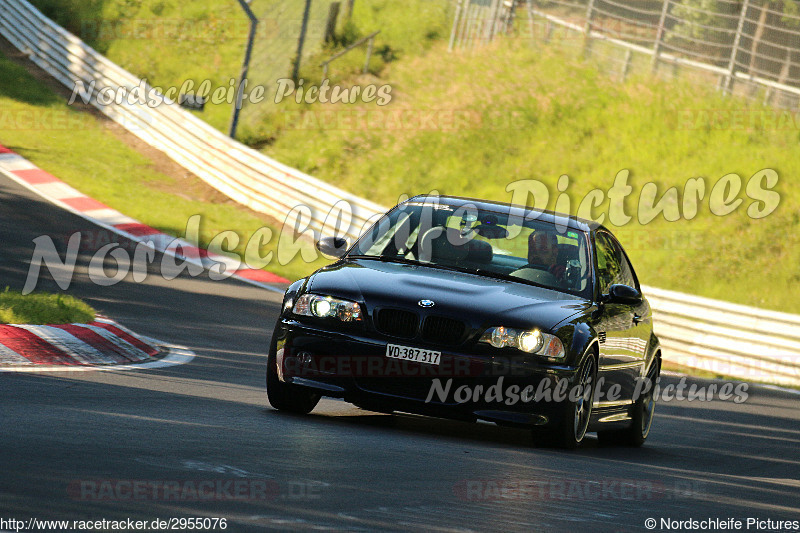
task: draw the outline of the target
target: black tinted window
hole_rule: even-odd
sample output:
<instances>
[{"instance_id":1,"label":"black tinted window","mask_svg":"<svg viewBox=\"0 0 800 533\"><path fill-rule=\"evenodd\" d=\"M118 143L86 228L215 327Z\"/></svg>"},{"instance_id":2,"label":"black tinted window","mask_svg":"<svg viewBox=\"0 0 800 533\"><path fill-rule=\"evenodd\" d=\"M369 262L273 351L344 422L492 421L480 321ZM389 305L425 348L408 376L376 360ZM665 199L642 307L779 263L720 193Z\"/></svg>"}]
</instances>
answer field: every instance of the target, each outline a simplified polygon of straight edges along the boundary
<instances>
[{"instance_id":1,"label":"black tinted window","mask_svg":"<svg viewBox=\"0 0 800 533\"><path fill-rule=\"evenodd\" d=\"M609 236L605 233L597 232L595 240L596 252L597 256L598 276L599 289L601 294L607 294L611 284L622 284L636 288L636 282L630 265L618 244Z\"/></svg>"}]
</instances>

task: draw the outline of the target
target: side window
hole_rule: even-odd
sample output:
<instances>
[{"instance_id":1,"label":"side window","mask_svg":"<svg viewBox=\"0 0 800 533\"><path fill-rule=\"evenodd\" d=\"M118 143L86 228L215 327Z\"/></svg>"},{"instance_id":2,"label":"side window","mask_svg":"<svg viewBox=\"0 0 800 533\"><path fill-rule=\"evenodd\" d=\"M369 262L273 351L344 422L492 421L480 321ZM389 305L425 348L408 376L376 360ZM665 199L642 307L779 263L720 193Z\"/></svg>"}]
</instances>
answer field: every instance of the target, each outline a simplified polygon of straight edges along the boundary
<instances>
[{"instance_id":1,"label":"side window","mask_svg":"<svg viewBox=\"0 0 800 533\"><path fill-rule=\"evenodd\" d=\"M613 243L603 232L597 232L595 238L595 245L597 257L598 277L599 288L601 294L607 294L609 289L610 285L621 282L622 265L619 259L618 252Z\"/></svg>"},{"instance_id":2,"label":"side window","mask_svg":"<svg viewBox=\"0 0 800 533\"><path fill-rule=\"evenodd\" d=\"M595 242L597 253L597 257L599 280L599 285L601 294L606 294L611 284L622 284L637 288L636 280L631 266L620 246L609 236L602 232L596 234Z\"/></svg>"},{"instance_id":3,"label":"side window","mask_svg":"<svg viewBox=\"0 0 800 533\"><path fill-rule=\"evenodd\" d=\"M621 283L638 289L632 267L617 241L612 241L613 246L620 263L621 268L620 273L620 280L615 283Z\"/></svg>"}]
</instances>

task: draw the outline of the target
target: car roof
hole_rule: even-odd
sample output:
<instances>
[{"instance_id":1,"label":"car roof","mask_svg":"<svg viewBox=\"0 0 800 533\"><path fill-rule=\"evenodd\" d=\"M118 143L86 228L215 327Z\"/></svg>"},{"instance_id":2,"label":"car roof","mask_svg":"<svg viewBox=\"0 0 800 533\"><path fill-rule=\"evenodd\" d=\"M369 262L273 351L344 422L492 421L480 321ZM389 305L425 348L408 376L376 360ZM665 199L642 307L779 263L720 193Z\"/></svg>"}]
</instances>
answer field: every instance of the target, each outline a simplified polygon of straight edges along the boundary
<instances>
[{"instance_id":1,"label":"car roof","mask_svg":"<svg viewBox=\"0 0 800 533\"><path fill-rule=\"evenodd\" d=\"M604 227L595 221L548 210L542 210L520 205L473 198L453 196L440 196L423 194L409 198L407 202L417 202L429 200L436 203L453 207L458 207L468 204L473 205L480 210L500 212L506 215L522 218L535 214L535 219L581 231L590 232Z\"/></svg>"}]
</instances>

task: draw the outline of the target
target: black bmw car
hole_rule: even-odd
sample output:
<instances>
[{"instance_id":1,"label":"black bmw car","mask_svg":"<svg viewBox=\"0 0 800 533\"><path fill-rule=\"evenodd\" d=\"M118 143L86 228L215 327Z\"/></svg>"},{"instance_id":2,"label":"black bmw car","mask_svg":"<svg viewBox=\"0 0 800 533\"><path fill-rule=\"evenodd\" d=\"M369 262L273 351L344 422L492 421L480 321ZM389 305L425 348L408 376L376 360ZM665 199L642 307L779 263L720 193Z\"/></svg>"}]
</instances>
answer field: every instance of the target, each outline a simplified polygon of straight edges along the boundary
<instances>
[{"instance_id":1,"label":"black bmw car","mask_svg":"<svg viewBox=\"0 0 800 533\"><path fill-rule=\"evenodd\" d=\"M403 412L531 428L537 443L574 449L590 431L596 431L601 442L641 446L650 431L655 403L653 389L661 368L661 349L652 327L651 310L624 249L607 229L592 221L524 207L465 198L420 196L397 205L351 246L342 238L323 238L317 244L318 250L339 260L290 285L271 342L266 375L268 399L276 409L308 414L323 396L339 397L365 409L381 412Z\"/></svg>"}]
</instances>

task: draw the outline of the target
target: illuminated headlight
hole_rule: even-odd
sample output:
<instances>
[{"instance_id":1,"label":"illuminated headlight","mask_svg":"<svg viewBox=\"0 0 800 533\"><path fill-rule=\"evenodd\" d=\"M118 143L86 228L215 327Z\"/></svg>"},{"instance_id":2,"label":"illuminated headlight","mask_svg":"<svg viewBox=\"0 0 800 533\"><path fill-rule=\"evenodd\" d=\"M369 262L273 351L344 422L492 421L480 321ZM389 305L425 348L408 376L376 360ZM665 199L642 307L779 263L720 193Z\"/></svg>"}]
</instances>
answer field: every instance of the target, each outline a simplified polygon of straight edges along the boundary
<instances>
[{"instance_id":1,"label":"illuminated headlight","mask_svg":"<svg viewBox=\"0 0 800 533\"><path fill-rule=\"evenodd\" d=\"M332 317L338 319L343 322L357 322L362 320L361 306L357 303L325 296L310 294L304 294L298 298L293 308L293 313L297 315L324 318Z\"/></svg>"},{"instance_id":2,"label":"illuminated headlight","mask_svg":"<svg viewBox=\"0 0 800 533\"><path fill-rule=\"evenodd\" d=\"M496 348L512 347L527 353L535 354L551 358L563 358L565 354L563 346L559 338L551 334L543 333L537 329L529 330L522 330L500 326L488 328L479 341L489 344Z\"/></svg>"}]
</instances>

